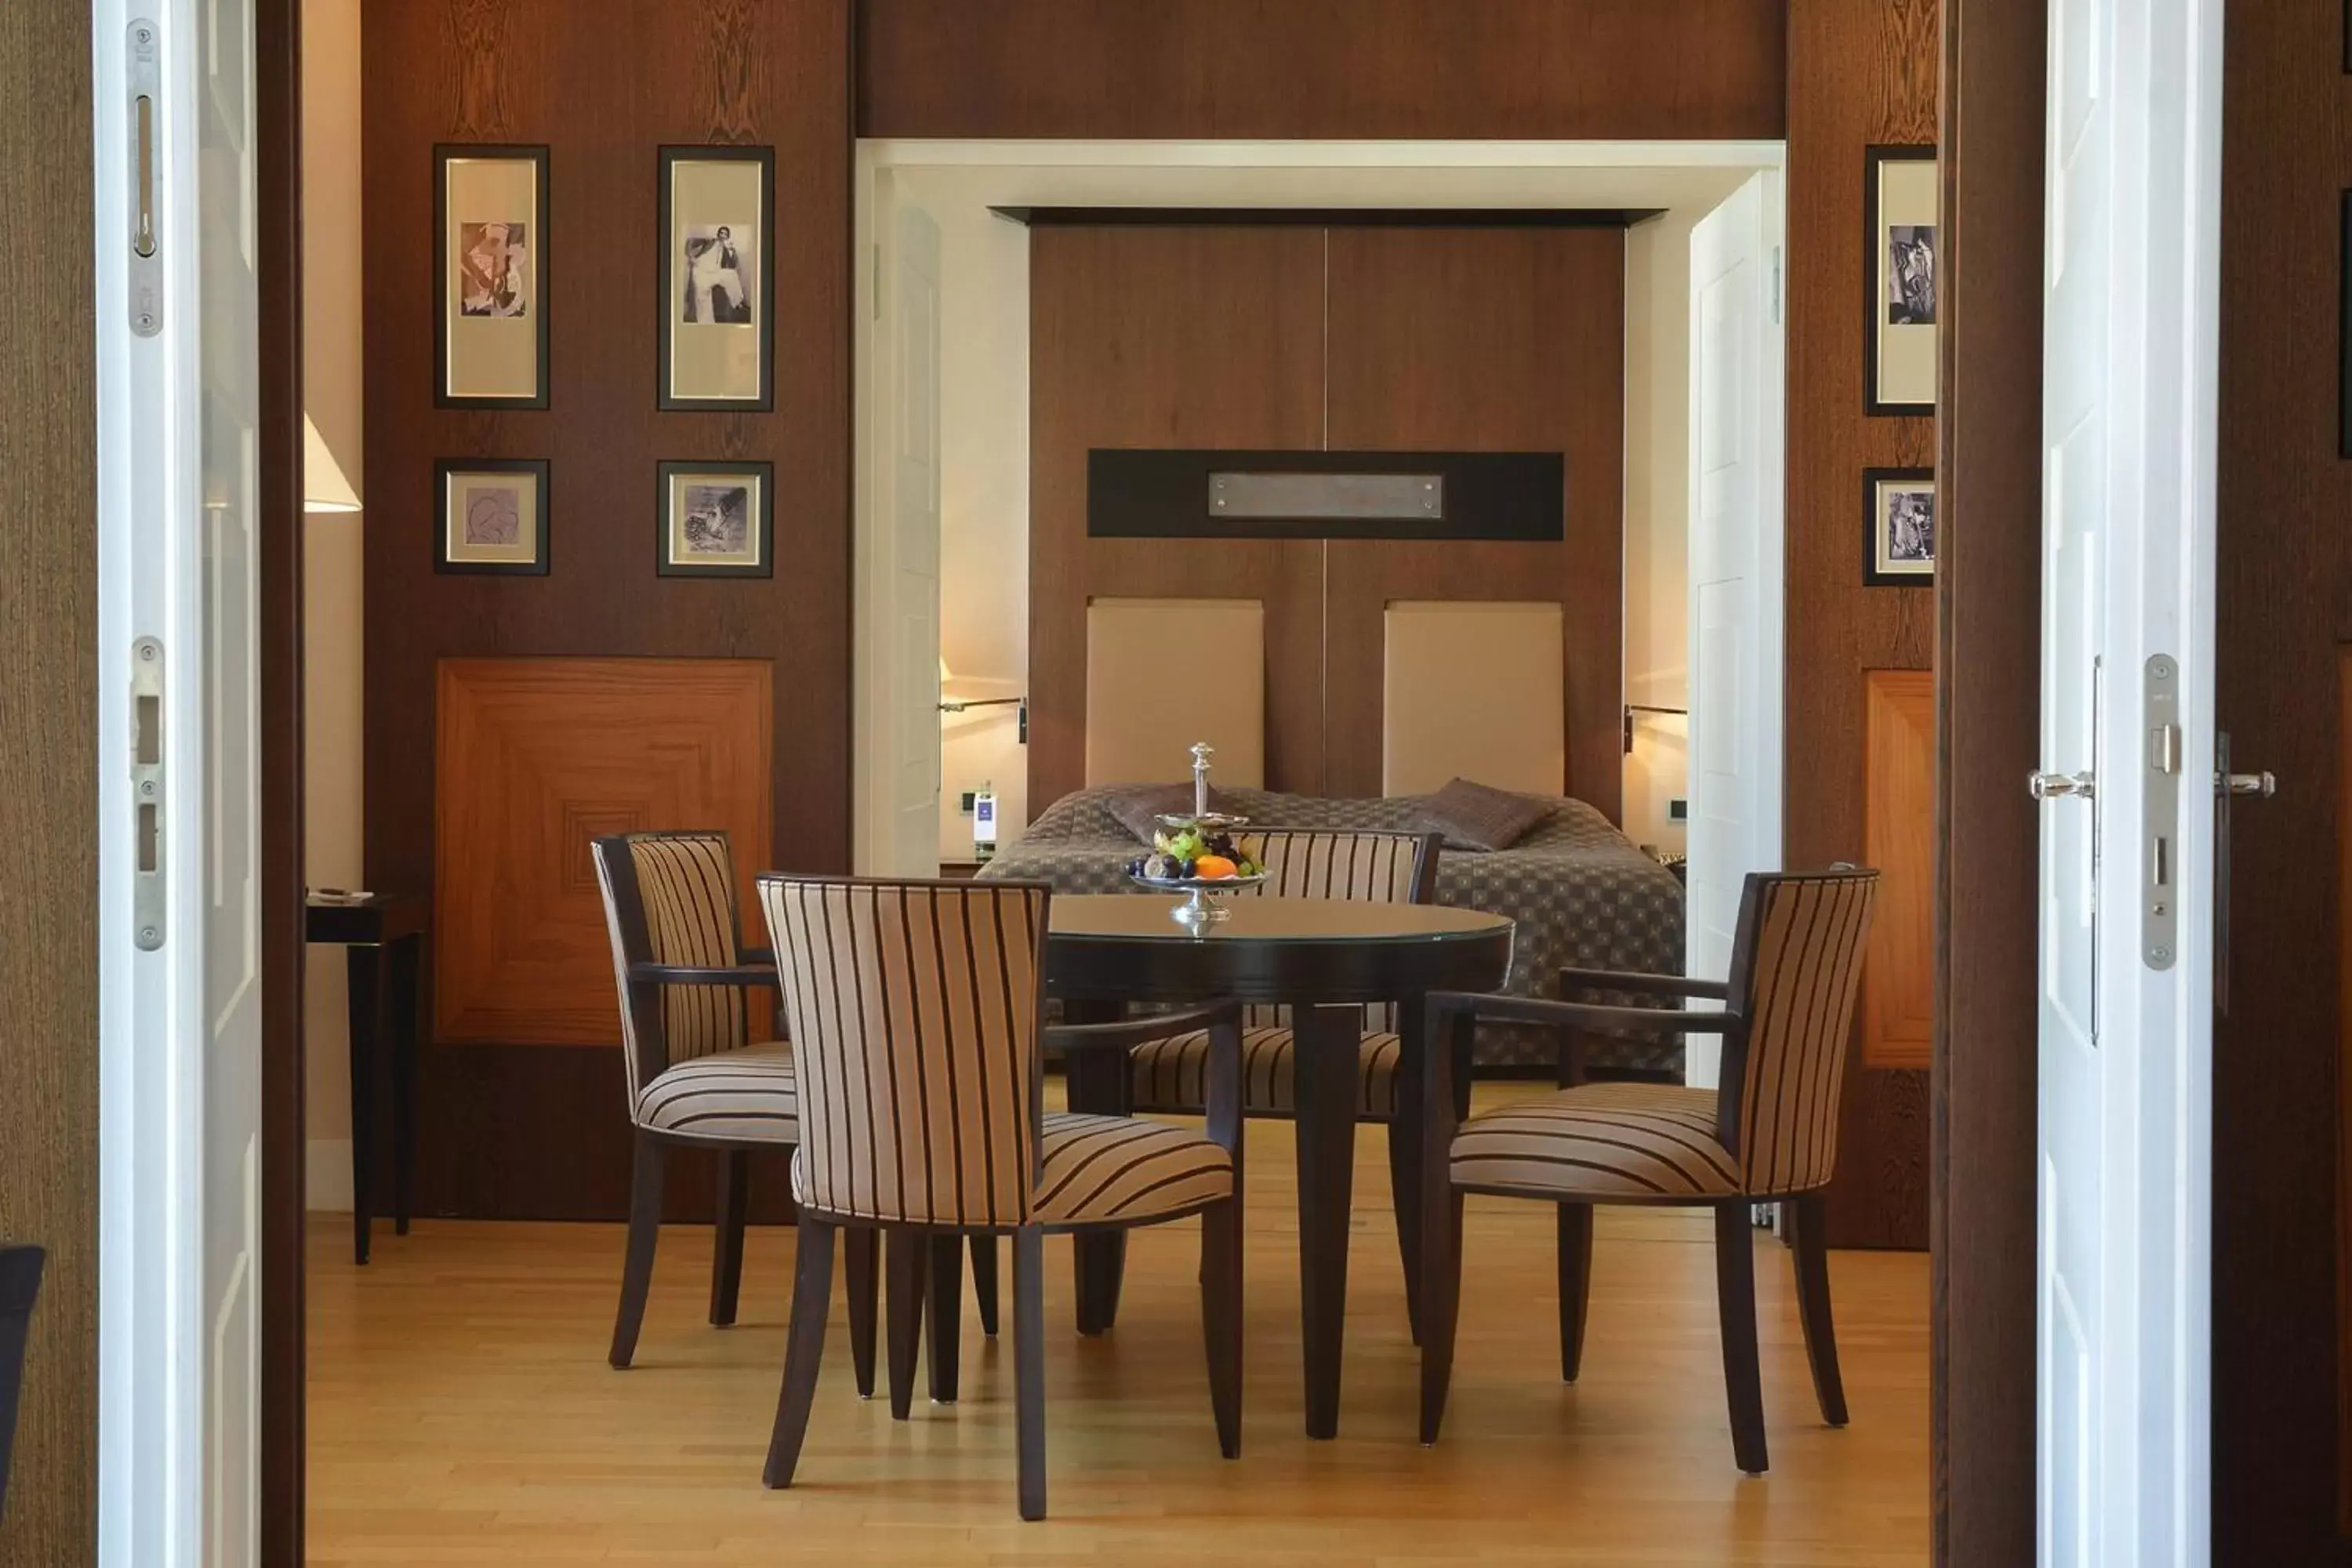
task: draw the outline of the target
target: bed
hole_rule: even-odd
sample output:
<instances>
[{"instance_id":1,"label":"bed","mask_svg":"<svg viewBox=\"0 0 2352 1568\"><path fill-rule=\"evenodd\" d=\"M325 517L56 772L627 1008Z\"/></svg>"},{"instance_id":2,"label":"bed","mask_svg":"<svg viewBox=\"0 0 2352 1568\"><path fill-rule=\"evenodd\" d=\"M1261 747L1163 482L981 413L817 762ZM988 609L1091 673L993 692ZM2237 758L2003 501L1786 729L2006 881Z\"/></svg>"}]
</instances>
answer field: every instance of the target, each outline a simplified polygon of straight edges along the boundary
<instances>
[{"instance_id":1,"label":"bed","mask_svg":"<svg viewBox=\"0 0 2352 1568\"><path fill-rule=\"evenodd\" d=\"M1547 994L1562 966L1679 974L1684 954L1684 896L1680 879L1629 841L1592 806L1573 799L1553 799L1549 814L1509 848L1492 852L1449 850L1440 854L1437 901L1507 915L1518 923L1507 990L1512 994ZM982 869L982 878L1035 879L1071 893L1136 893L1124 867L1144 849L1112 813L1122 786L1082 789L1055 802L1034 821L1024 837ZM1421 797L1344 800L1244 789L1220 789L1235 809L1261 826L1423 829ZM1683 1053L1679 1038L1593 1040L1590 1058L1594 1065L1679 1073ZM1480 1034L1477 1060L1488 1066L1549 1067L1557 1050L1551 1036L1525 1030L1497 1029Z\"/></svg>"}]
</instances>

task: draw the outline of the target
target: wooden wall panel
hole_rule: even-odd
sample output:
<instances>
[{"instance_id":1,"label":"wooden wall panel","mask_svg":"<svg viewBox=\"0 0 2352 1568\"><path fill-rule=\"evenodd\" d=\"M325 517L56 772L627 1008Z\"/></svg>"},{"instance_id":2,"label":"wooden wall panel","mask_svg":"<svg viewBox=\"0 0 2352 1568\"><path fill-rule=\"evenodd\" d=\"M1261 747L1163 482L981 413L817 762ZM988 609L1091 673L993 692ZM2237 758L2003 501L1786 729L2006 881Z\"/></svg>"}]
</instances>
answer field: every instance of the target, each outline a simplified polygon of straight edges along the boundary
<instances>
[{"instance_id":1,"label":"wooden wall panel","mask_svg":"<svg viewBox=\"0 0 2352 1568\"><path fill-rule=\"evenodd\" d=\"M859 0L859 133L869 136L1100 138L1777 139L1782 134L1785 0Z\"/></svg>"},{"instance_id":2,"label":"wooden wall panel","mask_svg":"<svg viewBox=\"0 0 2352 1568\"><path fill-rule=\"evenodd\" d=\"M1872 143L1932 143L1937 139L1938 16L1936 0L1790 0L1789 11L1787 349L1785 862L1794 868L1863 858L1865 848L1864 670L1932 668L1936 623L1932 588L1866 588L1862 583L1861 473L1867 467L1930 466L1935 457L1933 419L1866 417L1863 395L1864 148ZM1925 1247L1927 1238L1927 1073L1859 1065L1847 1074L1837 1179L1826 1194L1832 1246Z\"/></svg>"},{"instance_id":3,"label":"wooden wall panel","mask_svg":"<svg viewBox=\"0 0 2352 1568\"><path fill-rule=\"evenodd\" d=\"M435 952L437 1040L611 1045L617 1014L610 942L589 846L596 837L677 826L728 830L739 876L738 902L755 946L762 946L752 878L770 863L772 668L764 660L594 659L447 659L439 668Z\"/></svg>"},{"instance_id":4,"label":"wooden wall panel","mask_svg":"<svg viewBox=\"0 0 2352 1568\"><path fill-rule=\"evenodd\" d=\"M1554 599L1563 605L1568 791L1617 819L1622 814L1624 240L1622 229L1492 230L1330 229L1328 446L1334 449L1543 450L1567 454L1564 542L1332 541L1328 547L1328 792L1341 796L1381 795L1384 609L1391 599Z\"/></svg>"},{"instance_id":5,"label":"wooden wall panel","mask_svg":"<svg viewBox=\"0 0 2352 1568\"><path fill-rule=\"evenodd\" d=\"M790 869L847 870L850 858L849 174L849 0L454 0L449 5L367 6L362 43L372 67L362 116L366 338L367 873L373 887L430 892L436 858L432 756L436 664L447 658L633 657L772 660L772 857ZM419 1198L428 1212L493 1215L615 1215L625 1207L627 1159L618 1062L601 1050L536 1048L518 1041L425 1051ZM778 222L770 300L776 324L776 401L772 414L660 413L656 409L656 147L698 142L774 145ZM467 140L550 145L550 408L537 412L439 411L433 406L433 144ZM656 464L663 458L772 460L779 480L773 580L688 580L655 575ZM549 459L554 570L543 579L437 575L432 571L433 459L478 456Z\"/></svg>"},{"instance_id":6,"label":"wooden wall panel","mask_svg":"<svg viewBox=\"0 0 2352 1568\"><path fill-rule=\"evenodd\" d=\"M1317 229L1041 227L1031 234L1030 799L1033 814L1084 783L1087 605L1090 596L1258 599L1265 605L1267 787L1314 792L1323 782L1321 547L1314 542L1089 539L1086 531L1087 454L1091 447L1315 448L1322 444L1323 237ZM1181 689L1181 658L1171 659L1171 690Z\"/></svg>"},{"instance_id":7,"label":"wooden wall panel","mask_svg":"<svg viewBox=\"0 0 2352 1568\"><path fill-rule=\"evenodd\" d=\"M97 715L98 597L95 540L87 526L51 527L48 519L88 520L96 455L94 327L87 269L63 266L34 236L68 237L80 249L92 231L90 7L75 0L14 0L0 12L0 199L12 238L0 247L0 1005L9 1021L5 1091L0 1089L0 1237L50 1247L47 1279L31 1327L6 1519L0 1526L0 1565L33 1568L95 1560L97 1511L98 1255Z\"/></svg>"},{"instance_id":8,"label":"wooden wall panel","mask_svg":"<svg viewBox=\"0 0 2352 1568\"><path fill-rule=\"evenodd\" d=\"M1927 1068L1932 1058L1936 800L1935 692L1933 673L1920 670L1872 670L1865 675L1865 862L1883 873L1866 956L1862 1005L1862 1064L1874 1068Z\"/></svg>"},{"instance_id":9,"label":"wooden wall panel","mask_svg":"<svg viewBox=\"0 0 2352 1568\"><path fill-rule=\"evenodd\" d=\"M2352 78L2343 70L2343 7L2334 0L2284 0L2225 8L2219 406L2216 709L2236 770L2272 770L2281 782L2276 798L2234 805L2226 1013L2216 1018L2213 1047L2212 1344L2214 1562L2326 1565L2352 1563L2342 1518L2351 1429L2338 1427L2342 1382L2352 1371L2337 1297L2340 1241L2332 1194L2342 1174L2338 1110L2346 1012L2334 974L2344 955L2344 886L2327 877L2347 837L2346 738L2333 721L2345 644L2352 642L2352 464L2338 453L2342 196L2352 188Z\"/></svg>"}]
</instances>

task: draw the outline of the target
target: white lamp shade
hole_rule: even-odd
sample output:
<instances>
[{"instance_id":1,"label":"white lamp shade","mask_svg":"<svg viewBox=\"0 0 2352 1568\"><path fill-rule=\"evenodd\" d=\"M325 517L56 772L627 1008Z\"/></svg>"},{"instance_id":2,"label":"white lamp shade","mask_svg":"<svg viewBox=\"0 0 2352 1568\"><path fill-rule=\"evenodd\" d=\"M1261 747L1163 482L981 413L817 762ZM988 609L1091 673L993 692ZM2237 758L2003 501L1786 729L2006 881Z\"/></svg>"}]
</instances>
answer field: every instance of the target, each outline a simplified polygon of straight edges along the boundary
<instances>
[{"instance_id":1,"label":"white lamp shade","mask_svg":"<svg viewBox=\"0 0 2352 1568\"><path fill-rule=\"evenodd\" d=\"M362 501L307 414L304 418L304 482L305 511L310 513L343 513L362 510Z\"/></svg>"}]
</instances>

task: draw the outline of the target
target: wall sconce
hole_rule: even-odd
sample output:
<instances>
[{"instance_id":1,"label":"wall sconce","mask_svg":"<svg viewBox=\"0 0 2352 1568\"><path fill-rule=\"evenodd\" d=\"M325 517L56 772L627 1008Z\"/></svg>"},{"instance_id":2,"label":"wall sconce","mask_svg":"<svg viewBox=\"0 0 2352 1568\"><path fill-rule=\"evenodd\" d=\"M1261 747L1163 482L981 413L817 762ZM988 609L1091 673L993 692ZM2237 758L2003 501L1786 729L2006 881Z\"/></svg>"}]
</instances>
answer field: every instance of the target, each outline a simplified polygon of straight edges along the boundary
<instances>
[{"instance_id":1,"label":"wall sconce","mask_svg":"<svg viewBox=\"0 0 2352 1568\"><path fill-rule=\"evenodd\" d=\"M1654 715L1682 716L1687 718L1688 709L1628 703L1624 705L1622 722L1622 744L1625 754L1631 754L1634 747L1634 715L1638 713Z\"/></svg>"},{"instance_id":2,"label":"wall sconce","mask_svg":"<svg viewBox=\"0 0 2352 1568\"><path fill-rule=\"evenodd\" d=\"M1026 696L1023 695L983 699L951 699L942 696L936 706L941 714L961 714L971 710L1017 705L1018 743L1025 745L1029 738L1029 713ZM939 661L939 674L941 685L953 677L942 655Z\"/></svg>"}]
</instances>

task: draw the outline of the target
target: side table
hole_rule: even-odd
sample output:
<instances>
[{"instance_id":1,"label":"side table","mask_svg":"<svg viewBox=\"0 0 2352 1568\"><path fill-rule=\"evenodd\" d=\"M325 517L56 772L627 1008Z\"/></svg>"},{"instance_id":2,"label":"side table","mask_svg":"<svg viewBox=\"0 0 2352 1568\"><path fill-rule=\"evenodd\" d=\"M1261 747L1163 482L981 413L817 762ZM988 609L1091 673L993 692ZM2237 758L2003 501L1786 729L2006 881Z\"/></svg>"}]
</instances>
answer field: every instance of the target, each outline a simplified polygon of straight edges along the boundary
<instances>
[{"instance_id":1,"label":"side table","mask_svg":"<svg viewBox=\"0 0 2352 1568\"><path fill-rule=\"evenodd\" d=\"M421 896L373 893L361 900L312 897L306 904L306 942L347 948L354 1240L355 1261L363 1266L370 1260L375 1152L374 1091L379 1046L388 1039L391 1046L394 1153L394 1215L396 1235L409 1232L415 1173L415 1128L419 967L428 910Z\"/></svg>"}]
</instances>

